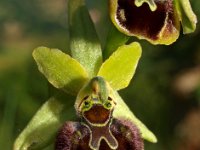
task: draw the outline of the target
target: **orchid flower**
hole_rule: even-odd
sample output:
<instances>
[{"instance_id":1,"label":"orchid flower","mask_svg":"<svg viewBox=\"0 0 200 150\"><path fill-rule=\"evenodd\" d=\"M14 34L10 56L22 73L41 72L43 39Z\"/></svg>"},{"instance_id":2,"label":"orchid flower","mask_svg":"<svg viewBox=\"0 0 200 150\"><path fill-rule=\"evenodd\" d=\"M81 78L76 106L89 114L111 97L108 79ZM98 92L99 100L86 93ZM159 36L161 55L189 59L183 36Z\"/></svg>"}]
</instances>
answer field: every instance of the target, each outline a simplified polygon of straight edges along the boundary
<instances>
[{"instance_id":1,"label":"orchid flower","mask_svg":"<svg viewBox=\"0 0 200 150\"><path fill-rule=\"evenodd\" d=\"M144 39L148 41L153 44L161 44L170 45L178 39L180 32L180 22L181 22L184 34L190 33L194 31L196 27L197 20L196 16L192 10L189 0L109 0L110 16L113 23L119 31L129 36L135 36L140 39Z\"/></svg>"}]
</instances>

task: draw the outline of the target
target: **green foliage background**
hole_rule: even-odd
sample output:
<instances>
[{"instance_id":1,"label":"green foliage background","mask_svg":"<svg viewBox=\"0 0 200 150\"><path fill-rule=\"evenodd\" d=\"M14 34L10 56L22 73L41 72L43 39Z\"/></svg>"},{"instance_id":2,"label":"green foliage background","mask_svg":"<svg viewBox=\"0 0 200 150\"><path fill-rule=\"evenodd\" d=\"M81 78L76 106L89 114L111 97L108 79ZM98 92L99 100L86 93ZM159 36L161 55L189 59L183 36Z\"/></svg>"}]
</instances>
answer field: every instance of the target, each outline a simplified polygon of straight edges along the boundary
<instances>
[{"instance_id":1,"label":"green foliage background","mask_svg":"<svg viewBox=\"0 0 200 150\"><path fill-rule=\"evenodd\" d=\"M145 41L132 38L131 41L138 41L142 44L143 50L143 54L138 66L135 76L129 87L119 92L133 111L157 136L159 141L157 144L145 143L145 150L196 150L200 148L200 52L200 25L198 24L195 33L188 35L181 35L177 42L169 46L154 46ZM39 46L45 46L54 48L58 48L66 52L69 50L67 18L67 0L28 0L1 0L0 3L0 150L8 150L12 149L12 145L15 138L20 133L37 110L41 105L49 96L48 82L39 72L35 63L31 55L33 49ZM87 5L93 18L102 45L105 44L107 33L111 23L107 15L107 0L95 1L87 0ZM196 0L191 0L193 8L200 21L200 1Z\"/></svg>"}]
</instances>

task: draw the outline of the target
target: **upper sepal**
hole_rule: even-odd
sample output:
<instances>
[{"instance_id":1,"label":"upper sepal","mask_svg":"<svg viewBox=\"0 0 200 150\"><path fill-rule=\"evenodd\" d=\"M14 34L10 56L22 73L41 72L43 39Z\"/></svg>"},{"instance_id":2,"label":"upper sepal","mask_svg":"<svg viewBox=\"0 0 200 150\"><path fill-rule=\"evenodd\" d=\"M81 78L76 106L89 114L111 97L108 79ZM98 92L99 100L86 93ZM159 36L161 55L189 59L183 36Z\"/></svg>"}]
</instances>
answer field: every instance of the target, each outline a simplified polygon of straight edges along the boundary
<instances>
[{"instance_id":1,"label":"upper sepal","mask_svg":"<svg viewBox=\"0 0 200 150\"><path fill-rule=\"evenodd\" d=\"M70 42L70 46L72 57L78 61L85 69L87 71L90 78L95 77L102 63L102 55L100 42L97 35L94 24L93 23L86 6L85 4L85 0L69 0L68 5L69 28Z\"/></svg>"}]
</instances>

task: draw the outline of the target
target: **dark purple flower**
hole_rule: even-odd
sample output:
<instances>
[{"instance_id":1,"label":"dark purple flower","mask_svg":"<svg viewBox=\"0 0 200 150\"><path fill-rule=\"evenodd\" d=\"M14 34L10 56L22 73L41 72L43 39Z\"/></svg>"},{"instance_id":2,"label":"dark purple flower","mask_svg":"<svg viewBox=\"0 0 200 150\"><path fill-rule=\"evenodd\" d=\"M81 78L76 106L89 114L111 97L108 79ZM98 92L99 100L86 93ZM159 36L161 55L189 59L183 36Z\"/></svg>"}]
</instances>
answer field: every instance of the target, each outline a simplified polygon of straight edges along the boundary
<instances>
[{"instance_id":1,"label":"dark purple flower","mask_svg":"<svg viewBox=\"0 0 200 150\"><path fill-rule=\"evenodd\" d=\"M183 28L184 33L189 33L194 31L196 27L196 23L197 21L196 17L191 8L189 0L110 0L109 3L111 20L118 29L125 34L138 37L140 39L145 39L149 41L154 44L164 44L168 45L176 41L179 36L180 28L180 21L182 22Z\"/></svg>"}]
</instances>

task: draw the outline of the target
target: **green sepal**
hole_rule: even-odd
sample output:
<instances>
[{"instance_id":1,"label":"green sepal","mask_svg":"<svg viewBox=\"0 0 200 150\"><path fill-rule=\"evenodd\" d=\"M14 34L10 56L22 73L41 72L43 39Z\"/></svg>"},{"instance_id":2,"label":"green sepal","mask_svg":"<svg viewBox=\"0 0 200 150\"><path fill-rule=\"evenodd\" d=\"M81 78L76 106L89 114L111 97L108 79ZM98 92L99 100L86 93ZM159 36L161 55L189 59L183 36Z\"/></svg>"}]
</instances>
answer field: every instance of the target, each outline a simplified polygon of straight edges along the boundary
<instances>
[{"instance_id":1,"label":"green sepal","mask_svg":"<svg viewBox=\"0 0 200 150\"><path fill-rule=\"evenodd\" d=\"M104 62L101 67L98 73L98 76L101 76L106 79L114 90L119 90L124 88L127 87L133 76L135 72L139 59L141 56L142 49L141 48L140 44L136 42L133 42L132 44L120 46L105 62Z\"/></svg>"},{"instance_id":2,"label":"green sepal","mask_svg":"<svg viewBox=\"0 0 200 150\"><path fill-rule=\"evenodd\" d=\"M68 55L57 49L51 49L44 47L40 47L36 49L35 49L33 53L33 56L36 62L41 73L43 73L50 83L55 87L63 90L68 93L76 95L81 88L88 79L88 75L84 68L80 65L80 63Z\"/></svg>"},{"instance_id":3,"label":"green sepal","mask_svg":"<svg viewBox=\"0 0 200 150\"><path fill-rule=\"evenodd\" d=\"M32 149L30 150L42 149L46 147L52 143L54 143L55 137L58 130L66 120L71 120L75 117L75 113L73 107L70 106L73 105L73 101L68 101L69 104L66 104L67 101L65 99L68 97L64 94L60 94L62 92L60 92L58 96L51 97L48 101L44 103L34 116L27 126L21 133L17 138L14 144L13 150L23 150Z\"/></svg>"},{"instance_id":4,"label":"green sepal","mask_svg":"<svg viewBox=\"0 0 200 150\"><path fill-rule=\"evenodd\" d=\"M197 18L193 11L189 0L174 0L174 2L176 7L177 13L178 11L179 18L182 24L183 32L185 34L187 34L195 31L196 28Z\"/></svg>"},{"instance_id":5,"label":"green sepal","mask_svg":"<svg viewBox=\"0 0 200 150\"><path fill-rule=\"evenodd\" d=\"M106 42L105 47L103 51L103 55L104 59L106 59L116 50L117 50L118 47L124 45L130 38L130 36L128 36L122 33L118 30L117 29L112 23L108 34L108 36Z\"/></svg>"},{"instance_id":6,"label":"green sepal","mask_svg":"<svg viewBox=\"0 0 200 150\"><path fill-rule=\"evenodd\" d=\"M102 55L101 46L93 23L91 19L88 11L85 5L85 1L83 0L69 0L69 12L68 10L69 18L69 25L70 41L70 45L72 57L76 59L78 61L84 66L88 73L90 77L95 77L102 63Z\"/></svg>"},{"instance_id":7,"label":"green sepal","mask_svg":"<svg viewBox=\"0 0 200 150\"><path fill-rule=\"evenodd\" d=\"M113 91L114 98L117 105L116 105L114 110L113 113L113 117L115 118L119 118L126 119L130 121L137 126L140 131L142 138L150 142L155 143L157 142L157 139L155 135L140 121L132 112L125 103L116 91Z\"/></svg>"}]
</instances>

